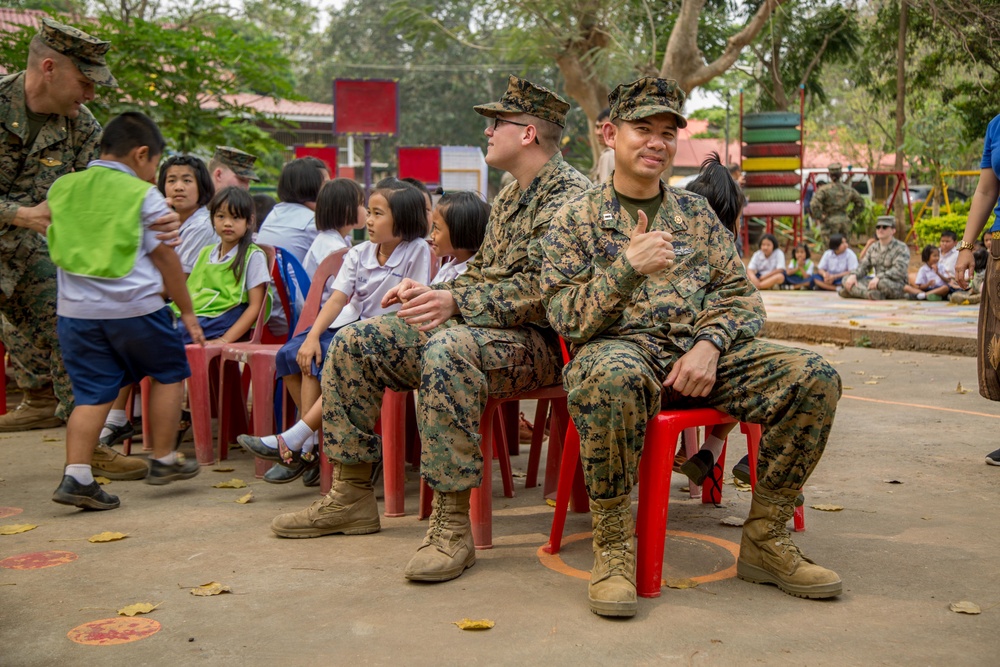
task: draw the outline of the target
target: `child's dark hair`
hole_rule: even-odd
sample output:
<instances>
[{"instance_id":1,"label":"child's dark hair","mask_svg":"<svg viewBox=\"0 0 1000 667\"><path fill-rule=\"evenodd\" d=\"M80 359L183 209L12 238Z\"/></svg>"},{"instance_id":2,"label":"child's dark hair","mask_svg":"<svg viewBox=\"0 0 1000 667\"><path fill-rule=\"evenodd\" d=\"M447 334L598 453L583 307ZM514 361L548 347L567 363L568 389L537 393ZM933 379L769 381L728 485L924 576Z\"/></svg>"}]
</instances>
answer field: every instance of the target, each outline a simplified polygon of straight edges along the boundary
<instances>
[{"instance_id":1,"label":"child's dark hair","mask_svg":"<svg viewBox=\"0 0 1000 667\"><path fill-rule=\"evenodd\" d=\"M320 159L313 157L305 157L292 160L283 167L278 179L277 192L278 198L285 203L305 204L315 202L319 192L325 180L325 175L328 171L328 167Z\"/></svg>"},{"instance_id":2,"label":"child's dark hair","mask_svg":"<svg viewBox=\"0 0 1000 667\"><path fill-rule=\"evenodd\" d=\"M922 250L921 255L921 260L926 264L930 259L932 254L938 251L938 248L932 244L927 244Z\"/></svg>"},{"instance_id":3,"label":"child's dark hair","mask_svg":"<svg viewBox=\"0 0 1000 667\"><path fill-rule=\"evenodd\" d=\"M745 203L745 197L739 186L734 180L727 167L721 163L718 153L712 152L703 162L698 176L695 180L688 184L687 189L692 192L704 196L724 227L735 236L737 219Z\"/></svg>"},{"instance_id":4,"label":"child's dark hair","mask_svg":"<svg viewBox=\"0 0 1000 667\"><path fill-rule=\"evenodd\" d=\"M104 128L100 144L100 153L116 157L125 157L129 152L138 147L147 146L151 156L161 156L165 149L166 143L156 123L150 118L141 112L129 111L114 117Z\"/></svg>"},{"instance_id":5,"label":"child's dark hair","mask_svg":"<svg viewBox=\"0 0 1000 667\"><path fill-rule=\"evenodd\" d=\"M940 237L943 238L948 238L953 241L957 242L957 235L955 231L946 229L941 232Z\"/></svg>"},{"instance_id":6,"label":"child's dark hair","mask_svg":"<svg viewBox=\"0 0 1000 667\"><path fill-rule=\"evenodd\" d=\"M319 231L339 230L357 224L358 212L358 207L363 204L364 195L362 189L354 180L346 178L337 178L325 183L318 195L316 201L315 220L316 226Z\"/></svg>"},{"instance_id":7,"label":"child's dark hair","mask_svg":"<svg viewBox=\"0 0 1000 667\"><path fill-rule=\"evenodd\" d=\"M455 249L473 252L477 252L482 244L490 212L490 206L482 200L479 194L471 191L463 191L442 195L438 202L437 207L448 228L451 244Z\"/></svg>"},{"instance_id":8,"label":"child's dark hair","mask_svg":"<svg viewBox=\"0 0 1000 667\"><path fill-rule=\"evenodd\" d=\"M206 206L212 199L215 192L214 183L207 167L201 159L195 156L185 155L175 155L170 157L160 165L157 187L162 194L167 195L165 190L168 168L175 166L190 167L194 173L196 185L198 190L197 207Z\"/></svg>"},{"instance_id":9,"label":"child's dark hair","mask_svg":"<svg viewBox=\"0 0 1000 667\"><path fill-rule=\"evenodd\" d=\"M209 204L209 208L213 225L216 213L225 206L232 217L245 219L247 223L247 231L238 243L238 248L232 262L232 269L237 282L242 282L244 266L248 249L252 243L253 235L256 229L255 208L252 197L247 191L235 186L227 186L221 190L214 196Z\"/></svg>"},{"instance_id":10,"label":"child's dark hair","mask_svg":"<svg viewBox=\"0 0 1000 667\"><path fill-rule=\"evenodd\" d=\"M973 252L974 262L974 270L976 273L980 273L986 270L989 257L989 252L984 246L975 249Z\"/></svg>"},{"instance_id":11,"label":"child's dark hair","mask_svg":"<svg viewBox=\"0 0 1000 667\"><path fill-rule=\"evenodd\" d=\"M255 208L255 220L262 224L276 204L276 200L270 195L262 193L251 195Z\"/></svg>"},{"instance_id":12,"label":"child's dark hair","mask_svg":"<svg viewBox=\"0 0 1000 667\"><path fill-rule=\"evenodd\" d=\"M428 199L432 201L432 196L430 191L424 182L418 179L411 177L406 177L398 180L409 184L421 191L423 193L427 195Z\"/></svg>"},{"instance_id":13,"label":"child's dark hair","mask_svg":"<svg viewBox=\"0 0 1000 667\"><path fill-rule=\"evenodd\" d=\"M410 241L425 237L427 233L427 221L426 204L423 193L412 185L394 179L404 187L380 187L373 191L372 195L378 194L386 199L393 219L393 235L399 237L404 241Z\"/></svg>"},{"instance_id":14,"label":"child's dark hair","mask_svg":"<svg viewBox=\"0 0 1000 667\"><path fill-rule=\"evenodd\" d=\"M395 190L404 189L408 187L415 187L410 184L394 177L386 177L381 180L375 185L374 190Z\"/></svg>"},{"instance_id":15,"label":"child's dark hair","mask_svg":"<svg viewBox=\"0 0 1000 667\"><path fill-rule=\"evenodd\" d=\"M808 246L804 243L801 243L794 247L793 254L793 259L795 254L799 249L803 249L805 252L806 261L811 258L811 252Z\"/></svg>"},{"instance_id":16,"label":"child's dark hair","mask_svg":"<svg viewBox=\"0 0 1000 667\"><path fill-rule=\"evenodd\" d=\"M763 241L767 240L771 241L772 245L775 250L779 249L778 241L774 234L766 233L762 235L758 244L758 247L761 247Z\"/></svg>"},{"instance_id":17,"label":"child's dark hair","mask_svg":"<svg viewBox=\"0 0 1000 667\"><path fill-rule=\"evenodd\" d=\"M836 251L845 240L845 236L842 234L831 234L829 241L828 246L830 250Z\"/></svg>"}]
</instances>

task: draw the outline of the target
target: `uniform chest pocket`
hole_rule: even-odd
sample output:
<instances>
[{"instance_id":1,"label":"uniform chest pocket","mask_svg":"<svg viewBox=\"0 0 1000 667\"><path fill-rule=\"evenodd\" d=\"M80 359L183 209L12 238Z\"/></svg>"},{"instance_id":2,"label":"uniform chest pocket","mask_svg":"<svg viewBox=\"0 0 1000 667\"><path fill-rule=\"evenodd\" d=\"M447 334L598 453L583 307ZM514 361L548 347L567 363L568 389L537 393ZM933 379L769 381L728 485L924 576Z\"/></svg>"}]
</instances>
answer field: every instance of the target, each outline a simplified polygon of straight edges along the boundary
<instances>
[{"instance_id":1,"label":"uniform chest pocket","mask_svg":"<svg viewBox=\"0 0 1000 667\"><path fill-rule=\"evenodd\" d=\"M711 268L709 264L702 262L694 263L688 262L685 266L676 268L670 280L671 286L678 296L699 310L702 308L709 283L711 279Z\"/></svg>"}]
</instances>

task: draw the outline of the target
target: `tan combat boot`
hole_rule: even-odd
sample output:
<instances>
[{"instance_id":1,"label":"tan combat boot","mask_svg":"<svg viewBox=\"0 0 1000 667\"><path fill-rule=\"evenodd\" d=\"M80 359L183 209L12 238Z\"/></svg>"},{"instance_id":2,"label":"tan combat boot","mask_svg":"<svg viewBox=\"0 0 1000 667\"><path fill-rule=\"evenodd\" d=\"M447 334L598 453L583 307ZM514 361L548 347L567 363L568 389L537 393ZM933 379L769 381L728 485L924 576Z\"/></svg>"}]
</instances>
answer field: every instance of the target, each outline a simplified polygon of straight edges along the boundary
<instances>
[{"instance_id":1,"label":"tan combat boot","mask_svg":"<svg viewBox=\"0 0 1000 667\"><path fill-rule=\"evenodd\" d=\"M0 415L0 432L13 432L58 427L64 424L63 420L55 416L58 402L53 393L51 385L42 388L25 390L22 402L12 411L4 415Z\"/></svg>"},{"instance_id":2,"label":"tan combat boot","mask_svg":"<svg viewBox=\"0 0 1000 667\"><path fill-rule=\"evenodd\" d=\"M92 456L91 466L95 475L100 475L112 480L136 480L143 479L147 475L149 468L146 462L142 458L124 456L111 447L98 443Z\"/></svg>"},{"instance_id":3,"label":"tan combat boot","mask_svg":"<svg viewBox=\"0 0 1000 667\"><path fill-rule=\"evenodd\" d=\"M588 589L590 608L593 613L603 616L630 617L636 615L637 603L635 576L636 561L631 509L631 500L628 495L611 499L591 499L590 504L593 526L593 547L595 560Z\"/></svg>"},{"instance_id":4,"label":"tan combat boot","mask_svg":"<svg viewBox=\"0 0 1000 667\"><path fill-rule=\"evenodd\" d=\"M738 577L752 583L772 583L786 593L797 597L817 599L833 597L842 594L842 581L835 572L817 565L803 554L792 541L786 524L793 517L795 497L800 493L796 489L767 490L758 485L753 494L749 517L744 524L737 570Z\"/></svg>"},{"instance_id":5,"label":"tan combat boot","mask_svg":"<svg viewBox=\"0 0 1000 667\"><path fill-rule=\"evenodd\" d=\"M323 498L316 501L309 507L298 512L279 515L272 522L271 530L278 536L289 538L309 538L335 534L353 535L374 533L380 530L379 513L371 480L372 464L366 463L350 465L334 462L332 490Z\"/></svg>"},{"instance_id":6,"label":"tan combat boot","mask_svg":"<svg viewBox=\"0 0 1000 667\"><path fill-rule=\"evenodd\" d=\"M468 568L473 566L476 560L474 543L469 516L471 489L457 492L434 492L434 505L430 520L430 526L421 546L406 567L405 576L408 580L432 582L447 581L458 577Z\"/></svg>"}]
</instances>

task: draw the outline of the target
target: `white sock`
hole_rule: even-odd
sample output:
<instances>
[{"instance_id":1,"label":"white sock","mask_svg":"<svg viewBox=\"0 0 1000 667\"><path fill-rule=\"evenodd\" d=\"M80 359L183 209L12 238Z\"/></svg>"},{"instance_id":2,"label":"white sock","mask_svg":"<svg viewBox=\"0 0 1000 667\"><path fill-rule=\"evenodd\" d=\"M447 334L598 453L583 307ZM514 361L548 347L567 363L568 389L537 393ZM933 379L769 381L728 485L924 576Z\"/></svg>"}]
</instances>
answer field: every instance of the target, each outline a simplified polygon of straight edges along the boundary
<instances>
[{"instance_id":1,"label":"white sock","mask_svg":"<svg viewBox=\"0 0 1000 667\"><path fill-rule=\"evenodd\" d=\"M723 446L725 441L713 435L706 436L705 442L702 447L703 450L706 449L710 451L713 455L713 459L717 462L721 455Z\"/></svg>"},{"instance_id":2,"label":"white sock","mask_svg":"<svg viewBox=\"0 0 1000 667\"><path fill-rule=\"evenodd\" d=\"M308 438L306 440L302 445L302 453L307 454L313 451L317 447L319 440L319 436L318 431L311 431ZM299 422L304 425L304 422Z\"/></svg>"},{"instance_id":3,"label":"white sock","mask_svg":"<svg viewBox=\"0 0 1000 667\"><path fill-rule=\"evenodd\" d=\"M280 434L288 448L293 451L301 451L305 442L309 439L313 432L304 421L299 420L291 427ZM277 450L278 446L277 436L272 435L261 438L261 440L266 446Z\"/></svg>"},{"instance_id":4,"label":"white sock","mask_svg":"<svg viewBox=\"0 0 1000 667\"><path fill-rule=\"evenodd\" d=\"M112 432L110 426L122 426L128 423L128 421L125 410L119 410L111 409L105 421L105 425L101 432L99 437L104 438L110 436Z\"/></svg>"},{"instance_id":5,"label":"white sock","mask_svg":"<svg viewBox=\"0 0 1000 667\"><path fill-rule=\"evenodd\" d=\"M926 300L927 296L927 294L922 292L916 295L917 300Z\"/></svg>"},{"instance_id":6,"label":"white sock","mask_svg":"<svg viewBox=\"0 0 1000 667\"><path fill-rule=\"evenodd\" d=\"M176 463L177 459L177 452L170 452L169 454L163 457L153 459L160 463L166 465L172 465Z\"/></svg>"},{"instance_id":7,"label":"white sock","mask_svg":"<svg viewBox=\"0 0 1000 667\"><path fill-rule=\"evenodd\" d=\"M73 478L82 485L86 486L94 482L91 465L87 464L71 464L66 466L64 474Z\"/></svg>"}]
</instances>

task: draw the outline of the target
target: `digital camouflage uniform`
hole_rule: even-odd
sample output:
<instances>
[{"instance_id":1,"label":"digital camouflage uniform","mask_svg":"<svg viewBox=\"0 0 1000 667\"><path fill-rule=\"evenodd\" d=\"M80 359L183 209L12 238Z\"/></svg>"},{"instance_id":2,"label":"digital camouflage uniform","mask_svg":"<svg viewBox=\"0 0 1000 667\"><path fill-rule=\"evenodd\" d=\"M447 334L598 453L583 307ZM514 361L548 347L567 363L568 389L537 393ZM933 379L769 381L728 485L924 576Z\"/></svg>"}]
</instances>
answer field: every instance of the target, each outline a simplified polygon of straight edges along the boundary
<instances>
[{"instance_id":1,"label":"digital camouflage uniform","mask_svg":"<svg viewBox=\"0 0 1000 667\"><path fill-rule=\"evenodd\" d=\"M839 292L842 297L861 298L900 299L905 297L904 287L907 283L910 254L909 249L904 242L894 238L884 248L880 242L873 243L859 261L859 265L854 274L857 278L855 285L849 290L842 287ZM872 294L867 287L872 277L879 277L876 294Z\"/></svg>"},{"instance_id":2,"label":"digital camouflage uniform","mask_svg":"<svg viewBox=\"0 0 1000 667\"><path fill-rule=\"evenodd\" d=\"M4 327L3 339L14 360L16 378L21 388L39 388L52 382L60 405L57 415L65 419L73 403L71 386L61 360L56 332L56 270L49 257L45 238L36 232L12 225L17 209L23 206L34 206L44 201L49 187L60 176L86 167L89 161L98 157L101 127L87 109L82 107L76 119L51 115L31 146L24 146L28 131L24 88L25 72L0 79L0 246L0 309L9 325Z\"/></svg>"},{"instance_id":3,"label":"digital camouflage uniform","mask_svg":"<svg viewBox=\"0 0 1000 667\"><path fill-rule=\"evenodd\" d=\"M846 237L850 234L854 220L858 219L865 208L865 201L856 190L848 184L838 180L819 188L813 197L810 206L813 218L821 225L822 233L827 241L832 234L842 234Z\"/></svg>"},{"instance_id":4,"label":"digital camouflage uniform","mask_svg":"<svg viewBox=\"0 0 1000 667\"><path fill-rule=\"evenodd\" d=\"M451 292L461 314L430 333L421 333L392 313L341 328L331 345L322 376L324 439L327 455L348 465L381 459L381 438L374 433L385 386L398 391L418 389L417 417L422 443L421 471L431 488L441 492L462 491L480 485L482 472L479 429L480 417L489 396L503 397L558 382L561 365L557 339L547 325L538 283L539 243L553 215L570 196L589 188L589 181L564 161L558 152L544 165L527 189L522 191L516 181L504 188L494 200L483 245L464 273L452 282L433 286Z\"/></svg>"}]
</instances>

